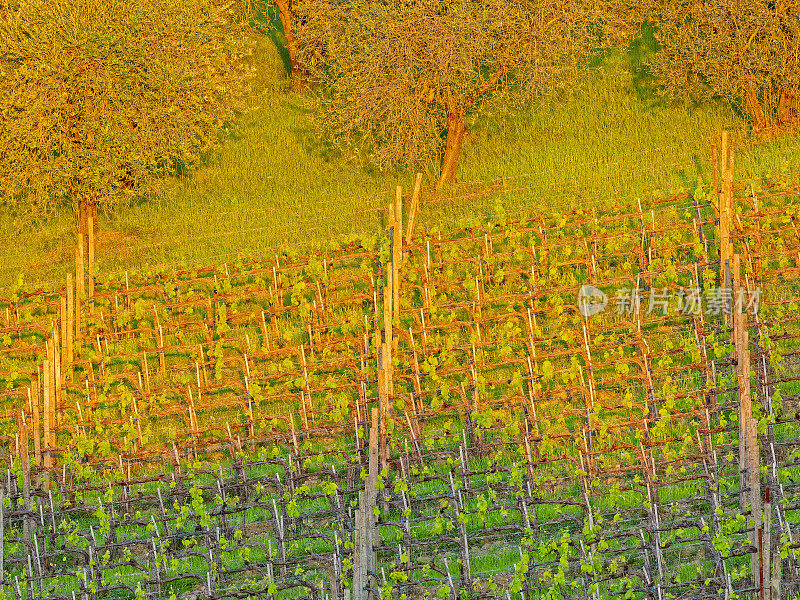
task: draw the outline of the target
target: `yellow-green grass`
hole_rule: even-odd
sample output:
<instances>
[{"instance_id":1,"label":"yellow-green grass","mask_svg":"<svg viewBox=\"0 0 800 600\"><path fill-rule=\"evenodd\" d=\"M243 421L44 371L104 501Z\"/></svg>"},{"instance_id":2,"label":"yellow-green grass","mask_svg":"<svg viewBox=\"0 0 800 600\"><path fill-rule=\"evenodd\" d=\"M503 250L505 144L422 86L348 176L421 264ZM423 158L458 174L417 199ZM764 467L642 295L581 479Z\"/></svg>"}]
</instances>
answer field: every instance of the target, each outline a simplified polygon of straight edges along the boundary
<instances>
[{"instance_id":1,"label":"yellow-green grass","mask_svg":"<svg viewBox=\"0 0 800 600\"><path fill-rule=\"evenodd\" d=\"M548 209L564 212L578 205L603 205L694 190L699 178L710 181L710 139L729 129L738 149L736 163L738 182L760 177L775 178L800 172L800 141L791 135L761 144L748 138L746 121L725 102L696 103L664 100L654 93L652 83L641 71L636 53L596 59L576 89L533 102L522 110L508 111L495 102L471 122L459 169L459 184L433 200L429 191L437 165L427 165L419 228L451 227L489 212L496 198L473 192L500 184L487 181L504 178L506 187L525 189L501 196L508 212ZM414 174L405 170L380 171L330 149L317 137L310 94L292 94L281 55L273 40L265 37L257 49L258 89L250 100L251 110L237 119L221 146L198 172L168 180L159 194L101 216L98 261L100 271L135 269L166 263L221 263L241 255L273 255L280 246L292 246L299 250L328 245L333 238L376 233L386 225L382 209L393 196L395 186L411 187ZM22 274L27 282L56 287L73 264L75 241L73 209L66 208L42 226L19 234L10 215L0 215L0 233L6 241L0 254L0 295ZM487 182L472 187L465 182Z\"/></svg>"}]
</instances>

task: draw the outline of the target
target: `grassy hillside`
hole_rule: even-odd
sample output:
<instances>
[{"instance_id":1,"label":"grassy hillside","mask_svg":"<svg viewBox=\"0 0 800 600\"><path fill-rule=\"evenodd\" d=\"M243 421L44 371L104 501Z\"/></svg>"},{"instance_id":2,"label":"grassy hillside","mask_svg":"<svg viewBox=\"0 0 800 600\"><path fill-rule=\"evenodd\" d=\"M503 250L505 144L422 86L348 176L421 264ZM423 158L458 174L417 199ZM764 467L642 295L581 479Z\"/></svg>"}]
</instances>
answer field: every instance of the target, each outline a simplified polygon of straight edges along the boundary
<instances>
[{"instance_id":1,"label":"grassy hillside","mask_svg":"<svg viewBox=\"0 0 800 600\"><path fill-rule=\"evenodd\" d=\"M488 209L478 190L499 185L524 189L523 193L509 194L505 202L508 211L542 207L564 210L577 204L605 203L696 188L698 176L709 181L709 140L724 128L730 130L738 148L737 173L738 180L800 171L800 141L789 136L766 144L754 144L746 138L747 123L727 105L668 102L658 97L640 68L637 54L596 60L578 89L559 98L539 101L516 114L490 104L484 117L473 119L461 161L459 180L477 185L459 184L439 199L426 201L420 225L447 227ZM291 94L281 54L272 39L264 38L256 57L260 72L259 91L251 98L251 109L235 123L219 151L211 155L202 171L166 182L162 194L102 217L98 254L99 269L135 269L144 265L190 261L224 261L237 254L270 253L283 244L308 246L323 245L332 237L373 232L384 226L382 208L393 195L395 185L411 186L414 175L405 171L381 172L330 151L315 135L310 96ZM0 232L9 242L0 253L0 286L7 286L23 273L26 282L60 281L74 259L74 216L67 209L40 228L19 234L8 216L0 217ZM428 165L425 183L432 181L437 165Z\"/></svg>"}]
</instances>

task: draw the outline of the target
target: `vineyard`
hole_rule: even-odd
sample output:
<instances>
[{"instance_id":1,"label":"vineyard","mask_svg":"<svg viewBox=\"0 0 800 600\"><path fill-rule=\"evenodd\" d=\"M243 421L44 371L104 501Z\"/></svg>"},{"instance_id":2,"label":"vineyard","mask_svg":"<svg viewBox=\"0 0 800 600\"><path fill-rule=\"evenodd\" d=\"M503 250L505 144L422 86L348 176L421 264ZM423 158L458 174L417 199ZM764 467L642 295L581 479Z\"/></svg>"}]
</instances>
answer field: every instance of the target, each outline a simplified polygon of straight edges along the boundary
<instances>
[{"instance_id":1,"label":"vineyard","mask_svg":"<svg viewBox=\"0 0 800 600\"><path fill-rule=\"evenodd\" d=\"M0 299L0 449L7 471L0 479L0 595L17 600L292 598L525 598L649 598L796 598L800 592L800 252L800 187L787 182L734 182L733 153L724 143L713 151L714 179L691 194L635 201L606 210L581 208L562 214L539 212L532 197L527 215L506 215L499 190L493 214L459 230L414 232L420 189L388 205L386 233L306 255L283 254L193 269L95 274L91 223L76 252L76 273L55 290L30 290L21 285Z\"/></svg>"}]
</instances>

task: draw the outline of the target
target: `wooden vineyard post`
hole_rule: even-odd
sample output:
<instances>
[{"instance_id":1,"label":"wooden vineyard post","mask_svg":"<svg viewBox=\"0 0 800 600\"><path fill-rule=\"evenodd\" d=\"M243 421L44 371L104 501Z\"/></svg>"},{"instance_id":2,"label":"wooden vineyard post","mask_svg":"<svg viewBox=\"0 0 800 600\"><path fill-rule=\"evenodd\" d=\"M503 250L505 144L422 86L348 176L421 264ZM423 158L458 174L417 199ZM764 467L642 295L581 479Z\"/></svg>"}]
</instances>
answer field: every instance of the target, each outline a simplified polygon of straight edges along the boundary
<instances>
[{"instance_id":1,"label":"wooden vineyard post","mask_svg":"<svg viewBox=\"0 0 800 600\"><path fill-rule=\"evenodd\" d=\"M717 203L719 215L719 248L720 270L720 283L724 289L730 289L729 285L727 269L727 254L729 235L727 213L727 171L726 167L727 149L727 131L722 131L721 154L721 183L718 189L720 190L717 194Z\"/></svg>"},{"instance_id":2,"label":"wooden vineyard post","mask_svg":"<svg viewBox=\"0 0 800 600\"><path fill-rule=\"evenodd\" d=\"M263 309L261 312L261 323L262 339L262 343L264 351L269 351L269 339L268 332L265 315L265 311Z\"/></svg>"},{"instance_id":3,"label":"wooden vineyard post","mask_svg":"<svg viewBox=\"0 0 800 600\"><path fill-rule=\"evenodd\" d=\"M82 301L85 296L85 235L79 231L78 235L76 253L76 267L74 303L74 340L81 340Z\"/></svg>"},{"instance_id":4,"label":"wooden vineyard post","mask_svg":"<svg viewBox=\"0 0 800 600\"><path fill-rule=\"evenodd\" d=\"M55 452L56 444L57 426L57 410L59 398L60 380L59 360L58 358L60 353L58 345L59 338L55 330L51 339L51 356L49 361L51 390L50 415L50 441L51 453ZM52 461L52 466L55 467L55 459L53 456Z\"/></svg>"},{"instance_id":5,"label":"wooden vineyard post","mask_svg":"<svg viewBox=\"0 0 800 600\"><path fill-rule=\"evenodd\" d=\"M728 233L728 244L727 255L730 262L734 252L734 245L730 235L734 232L735 205L733 188L734 186L734 161L735 157L734 150L731 146L729 149L729 158L727 166L728 172L728 186L727 207L728 223L727 227Z\"/></svg>"},{"instance_id":6,"label":"wooden vineyard post","mask_svg":"<svg viewBox=\"0 0 800 600\"><path fill-rule=\"evenodd\" d=\"M415 421L417 424L417 433L419 433L419 426L418 417L423 408L422 399L422 391L420 370L418 356L411 327L409 330L409 335L410 345L412 352L414 373L413 384L414 390L413 405L415 416Z\"/></svg>"},{"instance_id":7,"label":"wooden vineyard post","mask_svg":"<svg viewBox=\"0 0 800 600\"><path fill-rule=\"evenodd\" d=\"M641 327L641 316L638 311L638 307L635 307L636 312L635 316L636 324L636 347L642 362L642 372L641 379L646 392L646 401L648 409L644 418L646 426L657 421L658 413L652 378L651 360L649 347L642 334Z\"/></svg>"},{"instance_id":8,"label":"wooden vineyard post","mask_svg":"<svg viewBox=\"0 0 800 600\"><path fill-rule=\"evenodd\" d=\"M411 205L409 210L409 214L405 237L405 244L409 246L413 233L418 205L420 200L420 196L422 180L422 173L418 173L416 179L411 201Z\"/></svg>"},{"instance_id":9,"label":"wooden vineyard post","mask_svg":"<svg viewBox=\"0 0 800 600\"><path fill-rule=\"evenodd\" d=\"M76 295L78 301L84 297L85 293L85 239L84 234L79 232L77 240L76 255L76 283L77 291Z\"/></svg>"},{"instance_id":10,"label":"wooden vineyard post","mask_svg":"<svg viewBox=\"0 0 800 600\"><path fill-rule=\"evenodd\" d=\"M527 310L527 319L529 335L529 350L527 358L528 372L529 378L528 385L529 399L531 406L532 417L535 425L537 438L541 438L541 432L536 407L537 398L536 395L536 383L539 370L534 337L535 330L530 306ZM531 298L531 308L533 305L533 299ZM473 409L477 412L477 406Z\"/></svg>"},{"instance_id":11,"label":"wooden vineyard post","mask_svg":"<svg viewBox=\"0 0 800 600\"><path fill-rule=\"evenodd\" d=\"M301 362L305 386L305 395L308 399L308 404L305 428L308 428L308 419L310 419L312 425L315 421L312 400L309 376L308 375L307 365L304 347L302 344L300 348L301 352ZM302 397L302 391L301 393L301 399ZM305 403L304 398L303 401Z\"/></svg>"},{"instance_id":12,"label":"wooden vineyard post","mask_svg":"<svg viewBox=\"0 0 800 600\"><path fill-rule=\"evenodd\" d=\"M90 314L94 315L95 304L95 300L94 296L95 292L94 288L95 284L94 279L95 240L93 219L90 215L88 219L88 225L87 229L88 233L88 287Z\"/></svg>"},{"instance_id":13,"label":"wooden vineyard post","mask_svg":"<svg viewBox=\"0 0 800 600\"><path fill-rule=\"evenodd\" d=\"M724 194L725 179L726 175L726 161L728 149L728 133L725 129L721 133L720 159L721 161L721 171L720 175L722 180L721 182L720 189Z\"/></svg>"},{"instance_id":14,"label":"wooden vineyard post","mask_svg":"<svg viewBox=\"0 0 800 600\"><path fill-rule=\"evenodd\" d=\"M66 378L71 381L73 378L73 372L72 367L74 360L74 334L75 328L74 324L75 318L75 298L72 274L68 272L67 276L66 303L66 335L64 352L66 357Z\"/></svg>"},{"instance_id":15,"label":"wooden vineyard post","mask_svg":"<svg viewBox=\"0 0 800 600\"><path fill-rule=\"evenodd\" d=\"M756 258L750 261L753 267L753 274L755 277L756 284L760 286L762 281L762 250L763 248L760 224L759 203L751 183L751 193L753 214L752 218L755 226L755 248ZM746 246L748 253L750 248Z\"/></svg>"},{"instance_id":16,"label":"wooden vineyard post","mask_svg":"<svg viewBox=\"0 0 800 600\"><path fill-rule=\"evenodd\" d=\"M764 507L763 530L763 545L759 545L760 563L760 578L761 598L771 600L771 578L772 570L770 566L772 557L771 538L771 507L770 488L767 487Z\"/></svg>"},{"instance_id":17,"label":"wooden vineyard post","mask_svg":"<svg viewBox=\"0 0 800 600\"><path fill-rule=\"evenodd\" d=\"M393 299L394 295L393 290L393 269L387 269L387 285L383 286L384 331L383 342L384 352L383 356L384 360L383 368L386 372L387 386L388 394L393 394L392 373L392 365L391 358L392 354L393 330Z\"/></svg>"},{"instance_id":18,"label":"wooden vineyard post","mask_svg":"<svg viewBox=\"0 0 800 600\"><path fill-rule=\"evenodd\" d=\"M353 593L353 600L372 600L376 597L372 590L370 582L370 575L376 571L377 561L375 545L379 538L377 527L377 518L374 513L377 499L378 455L378 439L379 417L377 408L372 408L371 417L371 426L369 436L369 469L365 484L365 490L359 493L359 507L356 511L355 522Z\"/></svg>"},{"instance_id":19,"label":"wooden vineyard post","mask_svg":"<svg viewBox=\"0 0 800 600\"><path fill-rule=\"evenodd\" d=\"M149 370L147 362L147 356L146 351L142 351L142 367L144 375L144 390L145 394L149 395L150 391Z\"/></svg>"},{"instance_id":20,"label":"wooden vineyard post","mask_svg":"<svg viewBox=\"0 0 800 600\"><path fill-rule=\"evenodd\" d=\"M647 251L647 243L648 237L645 230L643 213L640 199L637 198L638 215L640 228L639 259L639 269L642 273L647 270L647 263L646 258L648 254Z\"/></svg>"},{"instance_id":21,"label":"wooden vineyard post","mask_svg":"<svg viewBox=\"0 0 800 600\"><path fill-rule=\"evenodd\" d=\"M17 428L19 432L19 456L23 479L23 494L24 504L27 510L30 504L30 485L31 487L29 456L29 442L28 427L25 418L24 412L20 411L17 415ZM24 537L25 541L29 543L31 538L31 526L27 517L25 517L23 523Z\"/></svg>"},{"instance_id":22,"label":"wooden vineyard post","mask_svg":"<svg viewBox=\"0 0 800 600\"><path fill-rule=\"evenodd\" d=\"M52 460L50 439L51 423L51 387L50 378L51 374L50 363L51 350L50 341L46 339L46 358L42 368L42 372L43 376L42 380L44 421L44 467L48 475L52 467Z\"/></svg>"},{"instance_id":23,"label":"wooden vineyard post","mask_svg":"<svg viewBox=\"0 0 800 600\"><path fill-rule=\"evenodd\" d=\"M747 432L751 415L751 405L749 396L745 396L743 387L741 358L743 353L740 324L741 320L737 305L732 315L733 321L733 328L731 336L733 338L736 363L737 386L739 397L739 479L740 506L743 511L748 503L749 495L748 486L749 481L747 446L748 437ZM738 270L734 270L734 274L738 275Z\"/></svg>"},{"instance_id":24,"label":"wooden vineyard post","mask_svg":"<svg viewBox=\"0 0 800 600\"><path fill-rule=\"evenodd\" d=\"M68 370L68 354L67 350L68 344L68 334L69 328L67 314L67 294L65 294L60 296L60 345L61 349L60 356L60 366L61 380L62 386Z\"/></svg>"},{"instance_id":25,"label":"wooden vineyard post","mask_svg":"<svg viewBox=\"0 0 800 600\"><path fill-rule=\"evenodd\" d=\"M747 314L742 312L742 302L735 302L732 315L733 323L739 396L740 418L739 458L740 472L740 507L744 511L749 507L750 513L748 528L752 528L750 542L760 551L751 555L751 571L755 585L759 585L761 569L760 559L761 551L759 539L762 534L760 468L760 455L757 436L757 423L752 415L750 376L749 333L747 327ZM740 258L738 254L733 256L733 276L736 286L735 290L738 298L742 298L744 291L739 282Z\"/></svg>"},{"instance_id":26,"label":"wooden vineyard post","mask_svg":"<svg viewBox=\"0 0 800 600\"><path fill-rule=\"evenodd\" d=\"M712 184L711 197L719 199L718 167L718 151L716 143L712 141L711 146L712 176ZM714 210L714 215L716 219L719 216L718 205L712 202L712 206Z\"/></svg>"},{"instance_id":27,"label":"wooden vineyard post","mask_svg":"<svg viewBox=\"0 0 800 600\"><path fill-rule=\"evenodd\" d=\"M733 148L729 148L728 153L728 164L725 165L727 177L726 196L726 216L727 246L726 250L727 266L726 272L727 278L726 283L729 290L732 286L731 275L731 262L733 258L733 242L731 238L733 231L734 206L733 195L733 175L734 153ZM728 297L728 304L729 314L732 314L732 309L730 297ZM731 317L731 324L734 322Z\"/></svg>"},{"instance_id":28,"label":"wooden vineyard post","mask_svg":"<svg viewBox=\"0 0 800 600\"><path fill-rule=\"evenodd\" d=\"M647 509L649 545L655 556L658 579L657 585L652 574L647 577L652 581L649 585L656 585L657 597L661 600L665 597L663 587L665 583L664 570L664 561L660 533L661 527L658 509L658 489L654 484L654 475L653 458L652 451L649 446L646 453L644 447L640 442L639 447L649 507Z\"/></svg>"},{"instance_id":29,"label":"wooden vineyard post","mask_svg":"<svg viewBox=\"0 0 800 600\"><path fill-rule=\"evenodd\" d=\"M395 212L395 226L392 238L392 309L392 323L399 321L400 311L400 269L403 253L402 199L402 187L398 185L396 189ZM392 341L392 353L396 354L398 349L399 337L395 337L393 332Z\"/></svg>"},{"instance_id":30,"label":"wooden vineyard post","mask_svg":"<svg viewBox=\"0 0 800 600\"><path fill-rule=\"evenodd\" d=\"M34 454L36 466L42 467L41 447L41 424L40 405L38 391L39 379L37 378L33 394L31 394L31 387L28 388L28 393L33 419Z\"/></svg>"},{"instance_id":31,"label":"wooden vineyard post","mask_svg":"<svg viewBox=\"0 0 800 600\"><path fill-rule=\"evenodd\" d=\"M58 326L56 323L52 332L53 352L52 362L53 374L52 380L53 390L53 396L54 402L51 404L54 414L57 409L58 401L60 397L61 381L61 355L60 338ZM51 418L51 422L54 431L56 428L56 423L55 418Z\"/></svg>"},{"instance_id":32,"label":"wooden vineyard post","mask_svg":"<svg viewBox=\"0 0 800 600\"><path fill-rule=\"evenodd\" d=\"M396 281L398 272L396 259L397 255L398 242L397 235L396 202L388 204L388 234L390 246L389 261L386 268L386 286L384 290L384 316L385 342L394 347L393 332L393 321L396 310L394 306ZM387 369L390 368L387 364Z\"/></svg>"},{"instance_id":33,"label":"wooden vineyard post","mask_svg":"<svg viewBox=\"0 0 800 600\"><path fill-rule=\"evenodd\" d=\"M377 528L377 517L374 513L374 508L377 503L377 483L379 470L378 425L379 418L377 409L373 407L371 413L372 426L370 431L369 446L369 472L366 483L365 490L367 504L365 508L368 514L366 521L369 525L368 530L368 544L365 549L369 567L367 572L375 572L377 564L377 556L374 548L379 540Z\"/></svg>"},{"instance_id":34,"label":"wooden vineyard post","mask_svg":"<svg viewBox=\"0 0 800 600\"><path fill-rule=\"evenodd\" d=\"M378 371L379 401L379 432L382 467L386 467L387 451L387 443L388 407L390 395L388 382L389 378L387 364L390 344L386 341L379 350Z\"/></svg>"},{"instance_id":35,"label":"wooden vineyard post","mask_svg":"<svg viewBox=\"0 0 800 600\"><path fill-rule=\"evenodd\" d=\"M164 349L163 334L163 330L160 324L157 326L158 332L158 351L160 372L162 376L166 374L165 360Z\"/></svg>"},{"instance_id":36,"label":"wooden vineyard post","mask_svg":"<svg viewBox=\"0 0 800 600\"><path fill-rule=\"evenodd\" d=\"M733 204L733 170L734 158L733 149L729 149L727 131L722 131L722 137L720 163L721 179L721 191L718 195L719 214L720 278L723 290L731 291L732 245L731 239ZM725 301L726 315L730 315L732 312L726 296ZM734 319L730 316L726 316L726 321L732 325Z\"/></svg>"}]
</instances>

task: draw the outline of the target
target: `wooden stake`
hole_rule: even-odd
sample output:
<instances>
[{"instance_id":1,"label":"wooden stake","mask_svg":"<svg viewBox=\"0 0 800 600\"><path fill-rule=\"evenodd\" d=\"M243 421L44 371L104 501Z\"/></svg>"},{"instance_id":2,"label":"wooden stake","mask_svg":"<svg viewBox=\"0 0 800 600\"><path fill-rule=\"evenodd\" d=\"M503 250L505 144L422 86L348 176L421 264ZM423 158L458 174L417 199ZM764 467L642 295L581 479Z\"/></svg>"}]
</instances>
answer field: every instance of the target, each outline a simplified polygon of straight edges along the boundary
<instances>
[{"instance_id":1,"label":"wooden stake","mask_svg":"<svg viewBox=\"0 0 800 600\"><path fill-rule=\"evenodd\" d=\"M59 394L60 374L58 368L58 357L59 353L58 344L58 336L54 333L51 342L51 358L49 363L51 371L50 375L51 391L50 414L50 423L51 427L50 434L50 445L53 452L56 446L56 438L58 425L57 420L57 410L59 398ZM53 466L55 466L55 459L53 456Z\"/></svg>"},{"instance_id":2,"label":"wooden stake","mask_svg":"<svg viewBox=\"0 0 800 600\"><path fill-rule=\"evenodd\" d=\"M770 492L770 488L767 486L764 507L764 520L763 524L764 540L763 548L761 550L761 590L762 598L772 600L771 594L772 586L771 577L772 573L771 562L772 558L771 537L771 521L772 517Z\"/></svg>"},{"instance_id":3,"label":"wooden stake","mask_svg":"<svg viewBox=\"0 0 800 600\"><path fill-rule=\"evenodd\" d=\"M314 422L313 405L312 406L311 396L310 381L308 375L306 359L304 347L305 346L301 345L301 362L303 371L303 375L305 383L305 390L308 397L308 409L307 418L310 417L312 423ZM308 428L308 423L306 423L305 427Z\"/></svg>"},{"instance_id":4,"label":"wooden stake","mask_svg":"<svg viewBox=\"0 0 800 600\"><path fill-rule=\"evenodd\" d=\"M422 182L422 173L417 173L414 189L412 194L411 203L406 231L405 241L406 245L409 245L412 237L415 224L416 215L420 199L421 186Z\"/></svg>"},{"instance_id":5,"label":"wooden stake","mask_svg":"<svg viewBox=\"0 0 800 600\"><path fill-rule=\"evenodd\" d=\"M71 381L73 378L73 372L72 367L74 360L74 337L75 328L74 324L75 318L75 298L72 274L68 272L67 277L67 299L66 297L67 311L66 328L67 332L65 344L66 360L67 367L66 372L67 379Z\"/></svg>"},{"instance_id":6,"label":"wooden stake","mask_svg":"<svg viewBox=\"0 0 800 600\"><path fill-rule=\"evenodd\" d=\"M740 503L743 511L749 504L750 512L748 526L752 528L750 538L751 543L758 549L763 522L761 518L760 465L760 456L757 435L757 423L752 415L750 380L750 367L749 336L747 326L747 314L741 311L742 307L740 303L734 303L732 312L739 395L740 429ZM761 569L759 562L760 553L751 555L751 571L755 585L759 585ZM733 280L738 283L740 279L740 259L737 253L733 258ZM741 286L737 286L734 291L738 294L743 293Z\"/></svg>"},{"instance_id":7,"label":"wooden stake","mask_svg":"<svg viewBox=\"0 0 800 600\"><path fill-rule=\"evenodd\" d=\"M134 396L133 401L134 414L136 419L136 424L138 436L139 445L143 448L144 447L139 414L138 409L138 405Z\"/></svg>"},{"instance_id":8,"label":"wooden stake","mask_svg":"<svg viewBox=\"0 0 800 600\"><path fill-rule=\"evenodd\" d=\"M299 453L299 446L296 434L296 431L293 414L290 414L291 433L292 437L292 441L295 454Z\"/></svg>"},{"instance_id":9,"label":"wooden stake","mask_svg":"<svg viewBox=\"0 0 800 600\"><path fill-rule=\"evenodd\" d=\"M175 463L175 470L179 472L180 470L180 461L178 452L177 447L174 441L172 441L173 457L174 455Z\"/></svg>"},{"instance_id":10,"label":"wooden stake","mask_svg":"<svg viewBox=\"0 0 800 600\"><path fill-rule=\"evenodd\" d=\"M711 147L712 173L712 191L711 189L712 198L719 198L718 158L717 145L712 142ZM715 214L715 218L719 217L718 206L713 204Z\"/></svg>"},{"instance_id":11,"label":"wooden stake","mask_svg":"<svg viewBox=\"0 0 800 600\"><path fill-rule=\"evenodd\" d=\"M306 408L305 393L302 389L300 392L300 409L301 423L304 430L309 430L309 423Z\"/></svg>"},{"instance_id":12,"label":"wooden stake","mask_svg":"<svg viewBox=\"0 0 800 600\"><path fill-rule=\"evenodd\" d=\"M402 186L396 186L395 211L395 245L397 248L395 256L393 259L397 258L398 266L402 259L403 251L403 213Z\"/></svg>"},{"instance_id":13,"label":"wooden stake","mask_svg":"<svg viewBox=\"0 0 800 600\"><path fill-rule=\"evenodd\" d=\"M95 283L94 278L95 273L94 269L95 251L95 241L93 217L88 217L88 272L89 300L90 312L93 316L95 307L94 290Z\"/></svg>"},{"instance_id":14,"label":"wooden stake","mask_svg":"<svg viewBox=\"0 0 800 600\"><path fill-rule=\"evenodd\" d=\"M377 498L377 488L378 466L379 451L378 444L379 423L378 408L374 407L371 410L371 427L369 437L369 471L367 485L366 487L368 504L374 505Z\"/></svg>"},{"instance_id":15,"label":"wooden stake","mask_svg":"<svg viewBox=\"0 0 800 600\"><path fill-rule=\"evenodd\" d=\"M85 244L84 234L79 233L77 238L76 259L76 274L77 296L78 303L85 296Z\"/></svg>"},{"instance_id":16,"label":"wooden stake","mask_svg":"<svg viewBox=\"0 0 800 600\"><path fill-rule=\"evenodd\" d=\"M265 316L265 311L261 310L261 318L262 340L263 346L265 351L269 349L269 338L268 333Z\"/></svg>"},{"instance_id":17,"label":"wooden stake","mask_svg":"<svg viewBox=\"0 0 800 600\"><path fill-rule=\"evenodd\" d=\"M23 494L26 510L29 506L31 481L30 475L29 450L29 439L28 428L23 410L17 414L17 428L19 432L19 446L18 450L23 479ZM30 542L30 524L27 518L24 518L24 537L26 541Z\"/></svg>"},{"instance_id":18,"label":"wooden stake","mask_svg":"<svg viewBox=\"0 0 800 600\"><path fill-rule=\"evenodd\" d=\"M725 129L721 133L721 158L722 186L724 186L725 182L727 166L728 137L728 133Z\"/></svg>"},{"instance_id":19,"label":"wooden stake","mask_svg":"<svg viewBox=\"0 0 800 600\"><path fill-rule=\"evenodd\" d=\"M252 405L253 401L250 395L249 390L249 384L248 387L247 408L249 417L248 434L251 448L251 452L253 451L255 442L254 427L254 417Z\"/></svg>"},{"instance_id":20,"label":"wooden stake","mask_svg":"<svg viewBox=\"0 0 800 600\"><path fill-rule=\"evenodd\" d=\"M51 371L50 367L51 353L50 340L46 340L46 358L42 368L43 379L44 419L44 449L45 453L44 460L44 467L48 472L52 467L52 461L50 437L51 425L51 385L50 381Z\"/></svg>"},{"instance_id":21,"label":"wooden stake","mask_svg":"<svg viewBox=\"0 0 800 600\"><path fill-rule=\"evenodd\" d=\"M387 420L389 399L388 376L386 366L389 343L384 343L380 350L378 375L379 395L379 404L380 412L379 431L381 455L382 466L385 466L387 450Z\"/></svg>"},{"instance_id":22,"label":"wooden stake","mask_svg":"<svg viewBox=\"0 0 800 600\"><path fill-rule=\"evenodd\" d=\"M400 269L403 258L403 220L402 215L403 211L402 192L402 187L397 185L394 209L394 231L392 237L392 283L393 311L392 315L393 319L398 319L400 305L399 301L400 279ZM397 341L393 341L395 351L397 346Z\"/></svg>"},{"instance_id":23,"label":"wooden stake","mask_svg":"<svg viewBox=\"0 0 800 600\"><path fill-rule=\"evenodd\" d=\"M384 361L383 368L387 373L387 394L393 394L392 376L391 349L393 340L392 303L392 287L391 282L383 288L384 308L384 328L383 359ZM390 270L387 276L391 279L392 275Z\"/></svg>"},{"instance_id":24,"label":"wooden stake","mask_svg":"<svg viewBox=\"0 0 800 600\"><path fill-rule=\"evenodd\" d=\"M163 376L165 373L165 359L163 347L164 347L163 338L163 331L162 327L158 324L158 331L159 339L158 337L159 355L159 361L160 371Z\"/></svg>"},{"instance_id":25,"label":"wooden stake","mask_svg":"<svg viewBox=\"0 0 800 600\"><path fill-rule=\"evenodd\" d=\"M31 403L31 410L33 418L34 432L33 430L35 461L37 466L42 466L41 447L41 420L39 399L38 390L38 378L33 394L31 394L31 387L28 388L28 396Z\"/></svg>"},{"instance_id":26,"label":"wooden stake","mask_svg":"<svg viewBox=\"0 0 800 600\"><path fill-rule=\"evenodd\" d=\"M142 351L142 364L144 375L144 386L145 392L148 396L150 394L150 390L149 371L147 361L147 357L146 352Z\"/></svg>"},{"instance_id":27,"label":"wooden stake","mask_svg":"<svg viewBox=\"0 0 800 600\"><path fill-rule=\"evenodd\" d=\"M645 271L647 268L646 254L645 250L647 245L648 238L645 229L643 217L643 213L640 199L637 197L638 214L640 225L640 236L639 255L640 271ZM544 255L549 257L549 254Z\"/></svg>"},{"instance_id":28,"label":"wooden stake","mask_svg":"<svg viewBox=\"0 0 800 600\"><path fill-rule=\"evenodd\" d=\"M60 372L64 375L67 371L68 357L68 353L66 350L68 346L68 334L69 328L67 316L67 299L66 294L60 296L60 332L61 336L60 341L61 350L60 355Z\"/></svg>"},{"instance_id":29,"label":"wooden stake","mask_svg":"<svg viewBox=\"0 0 800 600\"><path fill-rule=\"evenodd\" d=\"M377 498L378 456L378 408L372 408L372 425L369 436L369 469L364 491L359 493L359 507L356 512L354 560L353 595L353 600L373 600L374 596L369 589L370 585L369 574L375 572L377 561L375 546L379 538L376 525L377 521L373 511Z\"/></svg>"},{"instance_id":30,"label":"wooden stake","mask_svg":"<svg viewBox=\"0 0 800 600\"><path fill-rule=\"evenodd\" d=\"M56 437L58 429L58 407L62 398L64 397L65 391L62 387L63 382L62 378L61 363L61 359L62 353L60 345L60 338L57 326L53 331L52 338L53 342L52 371L51 377L52 387L51 416L50 420L51 424L51 445L54 449L56 445Z\"/></svg>"}]
</instances>

